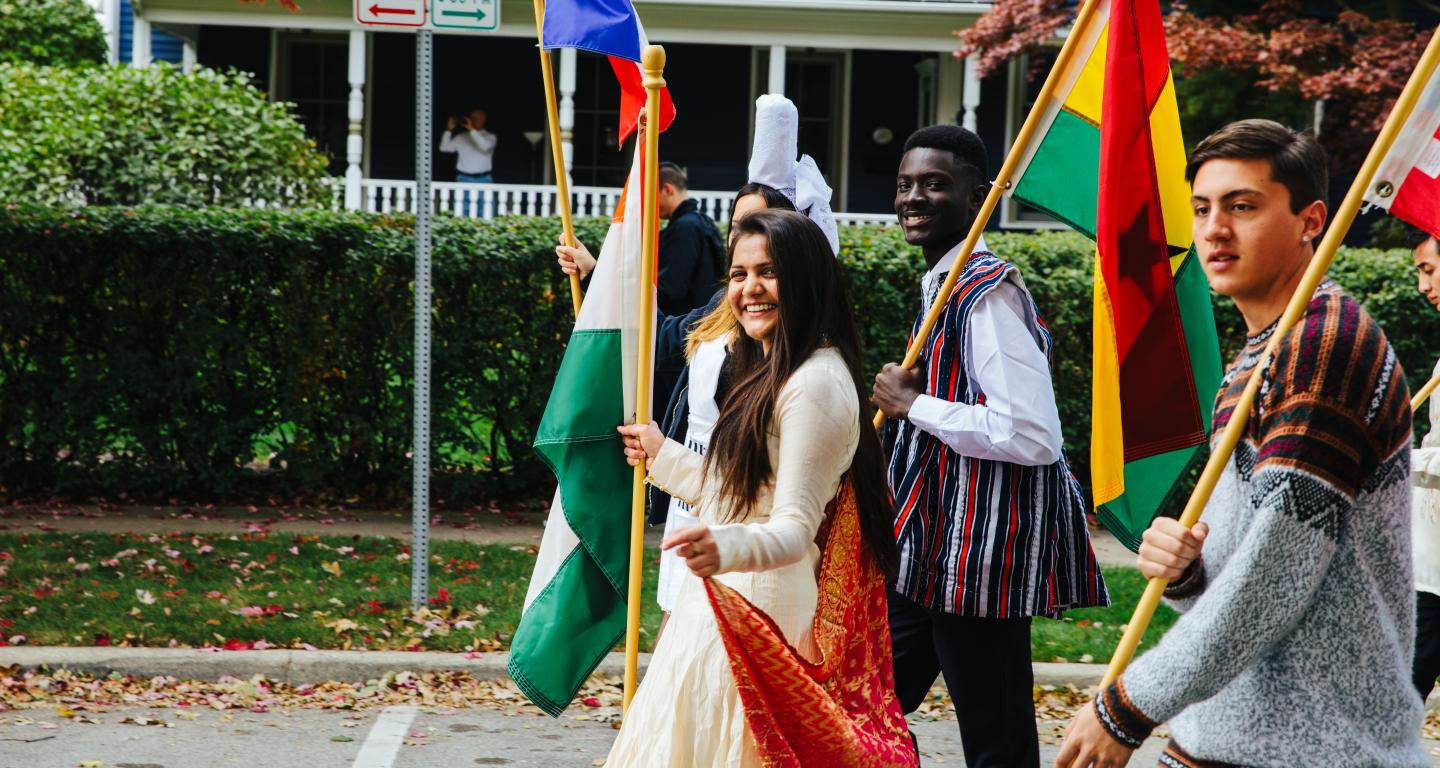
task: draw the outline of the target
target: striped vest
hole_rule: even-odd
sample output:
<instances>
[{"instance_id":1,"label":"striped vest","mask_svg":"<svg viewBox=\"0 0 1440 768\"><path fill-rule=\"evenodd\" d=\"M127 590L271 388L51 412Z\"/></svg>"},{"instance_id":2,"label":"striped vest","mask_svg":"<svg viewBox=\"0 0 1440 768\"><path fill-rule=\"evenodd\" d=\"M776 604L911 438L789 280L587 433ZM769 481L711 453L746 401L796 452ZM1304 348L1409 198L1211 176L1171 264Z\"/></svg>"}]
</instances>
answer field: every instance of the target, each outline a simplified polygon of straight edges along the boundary
<instances>
[{"instance_id":1,"label":"striped vest","mask_svg":"<svg viewBox=\"0 0 1440 768\"><path fill-rule=\"evenodd\" d=\"M890 455L889 475L900 561L896 590L918 604L931 609L964 616L1002 618L1056 615L1071 608L1106 604L1109 600L1090 545L1083 514L1085 500L1063 454L1054 465L1035 467L963 456L907 421L890 420L885 431ZM983 406L986 396L969 381L963 356L970 327L969 316L980 300L1007 279L1019 280L1014 267L989 253L978 252L969 260L924 349L927 394L949 401ZM1027 290L1022 287L1029 326L1048 359L1052 341ZM924 290L927 308L939 291L941 279ZM923 319L923 309L912 330L912 340Z\"/></svg>"}]
</instances>

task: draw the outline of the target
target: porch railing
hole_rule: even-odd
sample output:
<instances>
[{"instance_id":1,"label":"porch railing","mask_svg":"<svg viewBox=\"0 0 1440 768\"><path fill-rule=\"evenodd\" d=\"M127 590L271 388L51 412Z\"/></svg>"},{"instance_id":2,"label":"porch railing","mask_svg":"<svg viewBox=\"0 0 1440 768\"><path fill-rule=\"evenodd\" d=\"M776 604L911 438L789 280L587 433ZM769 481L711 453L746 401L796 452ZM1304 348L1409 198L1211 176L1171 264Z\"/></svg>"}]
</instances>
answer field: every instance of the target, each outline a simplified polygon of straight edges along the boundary
<instances>
[{"instance_id":1,"label":"porch railing","mask_svg":"<svg viewBox=\"0 0 1440 768\"><path fill-rule=\"evenodd\" d=\"M453 182L433 182L432 187L433 211L477 218L491 218L505 215L548 216L557 215L556 194L553 185L481 184ZM415 182L409 180L363 179L361 183L361 209L371 212L415 212ZM578 186L571 188L573 213L578 216L612 216L620 197L620 190L615 188ZM691 190L690 195L702 212L723 226L728 220L734 192ZM892 223L894 214L866 214L836 213L837 222L842 226L864 223Z\"/></svg>"}]
</instances>

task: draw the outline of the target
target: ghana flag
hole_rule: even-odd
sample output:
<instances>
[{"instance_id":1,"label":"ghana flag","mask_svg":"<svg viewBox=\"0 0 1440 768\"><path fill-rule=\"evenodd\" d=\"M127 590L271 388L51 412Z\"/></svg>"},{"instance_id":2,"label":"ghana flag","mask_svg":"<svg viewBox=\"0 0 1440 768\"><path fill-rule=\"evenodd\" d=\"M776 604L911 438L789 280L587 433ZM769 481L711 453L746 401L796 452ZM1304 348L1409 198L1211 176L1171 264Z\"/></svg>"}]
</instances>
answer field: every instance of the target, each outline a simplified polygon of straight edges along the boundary
<instances>
[{"instance_id":1,"label":"ghana flag","mask_svg":"<svg viewBox=\"0 0 1440 768\"><path fill-rule=\"evenodd\" d=\"M1192 245L1190 191L1184 177L1185 153L1158 0L1111 0L1101 3L1091 24L1077 31L1076 51L1049 104L1023 156L1010 191L1014 198L1046 212L1095 240L1097 252L1094 287L1092 437L1092 489L1100 521L1132 549L1196 456L1209 431L1211 408L1222 372L1208 284Z\"/></svg>"}]
</instances>

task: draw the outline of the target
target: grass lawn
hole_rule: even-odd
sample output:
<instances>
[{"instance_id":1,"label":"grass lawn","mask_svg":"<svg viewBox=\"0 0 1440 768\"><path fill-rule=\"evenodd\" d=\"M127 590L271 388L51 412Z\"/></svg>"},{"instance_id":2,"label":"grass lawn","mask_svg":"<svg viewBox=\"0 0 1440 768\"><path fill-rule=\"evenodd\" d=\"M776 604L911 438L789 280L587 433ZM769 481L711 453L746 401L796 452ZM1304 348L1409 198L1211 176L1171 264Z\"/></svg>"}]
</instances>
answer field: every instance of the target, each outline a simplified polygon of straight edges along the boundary
<instances>
[{"instance_id":1,"label":"grass lawn","mask_svg":"<svg viewBox=\"0 0 1440 768\"><path fill-rule=\"evenodd\" d=\"M441 650L498 650L506 648L519 617L535 558L531 547L431 541L431 607L416 613L409 609L411 563L405 542L385 538L254 535L134 535L49 533L0 535L0 638L9 644L56 645L207 646L237 648L300 647ZM660 619L654 596L656 552L647 555L641 638L648 650Z\"/></svg>"},{"instance_id":2,"label":"grass lawn","mask_svg":"<svg viewBox=\"0 0 1440 768\"><path fill-rule=\"evenodd\" d=\"M431 607L415 613L409 609L409 556L405 542L392 539L330 536L43 534L0 534L0 641L9 644L221 647L230 649L284 647L444 650L503 650L518 620L534 561L532 547L432 541ZM1145 583L1132 568L1106 568L1114 607L1073 611L1063 621L1035 620L1034 655L1037 660L1106 661ZM642 646L649 651L660 616L654 601L657 551L648 550L643 586ZM1175 614L1163 607L1145 638L1148 645L1173 623Z\"/></svg>"}]
</instances>

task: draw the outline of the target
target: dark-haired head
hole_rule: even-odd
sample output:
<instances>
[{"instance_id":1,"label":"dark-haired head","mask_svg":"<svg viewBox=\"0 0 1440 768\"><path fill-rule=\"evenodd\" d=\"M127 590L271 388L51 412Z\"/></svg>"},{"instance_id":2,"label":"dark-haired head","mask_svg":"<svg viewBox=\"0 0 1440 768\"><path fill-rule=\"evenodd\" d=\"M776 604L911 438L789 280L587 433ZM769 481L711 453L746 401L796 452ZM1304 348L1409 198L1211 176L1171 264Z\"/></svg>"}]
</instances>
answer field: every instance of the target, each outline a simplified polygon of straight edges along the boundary
<instances>
[{"instance_id":1,"label":"dark-haired head","mask_svg":"<svg viewBox=\"0 0 1440 768\"><path fill-rule=\"evenodd\" d=\"M1191 185L1194 243L1212 289L1233 299L1251 333L1258 333L1280 316L1305 273L1327 218L1326 196L1328 185L1325 153L1312 137L1268 120L1243 120L1223 127L1200 142L1191 155L1185 173Z\"/></svg>"},{"instance_id":2,"label":"dark-haired head","mask_svg":"<svg viewBox=\"0 0 1440 768\"><path fill-rule=\"evenodd\" d=\"M935 125L918 130L907 139L897 175L894 206L907 242L921 247L927 261L932 266L965 238L987 192L988 166L984 144L974 132L956 125Z\"/></svg>"},{"instance_id":3,"label":"dark-haired head","mask_svg":"<svg viewBox=\"0 0 1440 768\"><path fill-rule=\"evenodd\" d=\"M726 302L735 315L741 331L731 350L733 383L723 401L706 460L723 467L720 493L737 519L747 514L773 473L768 454L768 436L779 392L793 373L820 348L828 346L838 350L851 374L859 413L860 439L851 466L865 537L882 568L890 573L897 562L880 442L868 416L867 393L863 380L860 345L841 269L823 232L812 220L792 210L762 210L741 218L734 224Z\"/></svg>"},{"instance_id":4,"label":"dark-haired head","mask_svg":"<svg viewBox=\"0 0 1440 768\"><path fill-rule=\"evenodd\" d=\"M1272 179L1286 188L1290 195L1289 204L1292 213L1297 213L1315 201L1326 202L1328 193L1328 165L1325 151L1312 136L1267 119L1248 119L1230 123L1204 138L1190 155L1186 169L1186 181L1193 183L1200 168L1208 162L1219 159L1242 160L1263 160L1268 162Z\"/></svg>"},{"instance_id":5,"label":"dark-haired head","mask_svg":"<svg viewBox=\"0 0 1440 768\"><path fill-rule=\"evenodd\" d=\"M657 205L660 218L668 220L678 206L688 199L688 176L684 168L673 162L665 161L659 163L657 168L659 187L657 198Z\"/></svg>"},{"instance_id":6,"label":"dark-haired head","mask_svg":"<svg viewBox=\"0 0 1440 768\"><path fill-rule=\"evenodd\" d=\"M733 242L738 220L759 210L795 210L793 202L781 192L770 186L755 182L749 182L738 190L731 207L730 232L729 242Z\"/></svg>"}]
</instances>

